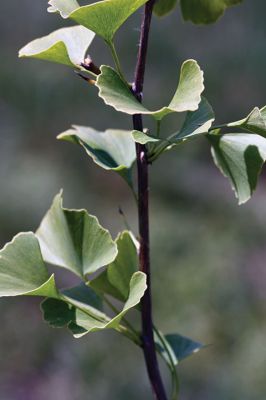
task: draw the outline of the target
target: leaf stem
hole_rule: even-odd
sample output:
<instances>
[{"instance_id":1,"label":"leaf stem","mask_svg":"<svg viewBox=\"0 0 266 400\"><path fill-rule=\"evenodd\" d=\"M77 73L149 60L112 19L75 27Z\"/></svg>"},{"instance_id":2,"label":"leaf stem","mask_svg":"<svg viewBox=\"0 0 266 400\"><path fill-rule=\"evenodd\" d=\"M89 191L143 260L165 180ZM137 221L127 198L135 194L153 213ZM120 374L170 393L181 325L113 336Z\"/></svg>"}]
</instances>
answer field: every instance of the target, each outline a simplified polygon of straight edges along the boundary
<instances>
[{"instance_id":1,"label":"leaf stem","mask_svg":"<svg viewBox=\"0 0 266 400\"><path fill-rule=\"evenodd\" d=\"M149 245L149 185L148 164L147 151L146 146L136 143L138 179L138 207L139 225L140 247L139 256L140 268L147 276L147 289L141 301L142 333L143 350L147 369L155 400L167 400L167 398L160 372L157 357L153 333L152 309L151 288L150 262ZM141 103L142 96L147 55L150 27L155 0L149 0L146 4L141 27L140 42L137 60L134 83L132 89L135 96ZM134 130L143 131L142 115L133 115L133 120Z\"/></svg>"},{"instance_id":2,"label":"leaf stem","mask_svg":"<svg viewBox=\"0 0 266 400\"><path fill-rule=\"evenodd\" d=\"M128 85L128 83L125 78L123 73L121 65L116 49L113 41L109 41L111 42L107 42L108 45L111 51L112 56L118 73L120 77L123 81L124 82Z\"/></svg>"}]
</instances>

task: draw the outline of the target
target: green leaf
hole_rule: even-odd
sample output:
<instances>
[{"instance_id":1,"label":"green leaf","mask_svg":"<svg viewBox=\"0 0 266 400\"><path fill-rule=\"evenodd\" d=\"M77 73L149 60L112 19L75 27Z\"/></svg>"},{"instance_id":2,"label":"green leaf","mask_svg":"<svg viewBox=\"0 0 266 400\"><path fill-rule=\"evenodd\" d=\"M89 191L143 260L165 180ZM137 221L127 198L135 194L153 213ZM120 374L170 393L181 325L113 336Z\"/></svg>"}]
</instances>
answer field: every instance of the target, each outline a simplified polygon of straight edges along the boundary
<instances>
[{"instance_id":1,"label":"green leaf","mask_svg":"<svg viewBox=\"0 0 266 400\"><path fill-rule=\"evenodd\" d=\"M93 32L81 26L73 26L75 27L62 28L46 36L33 41L28 44L19 51L19 57L28 57L40 59L67 65L68 66L75 67L79 66L84 60L87 48L89 47L95 35Z\"/></svg>"},{"instance_id":2,"label":"green leaf","mask_svg":"<svg viewBox=\"0 0 266 400\"><path fill-rule=\"evenodd\" d=\"M117 110L131 115L136 114L145 114L153 116L156 120L160 120L165 116L173 112L195 111L198 107L201 99L201 94L204 90L203 79L203 73L195 60L187 60L182 64L178 87L168 107L164 107L156 111L149 111L135 98L128 85L122 80L117 72L109 66L101 66L101 73L97 78L96 85L99 89L99 96L103 99L106 104L111 106Z\"/></svg>"},{"instance_id":3,"label":"green leaf","mask_svg":"<svg viewBox=\"0 0 266 400\"><path fill-rule=\"evenodd\" d=\"M166 15L172 11L176 6L177 4L177 0L157 0L154 7L154 13L159 17L165 16Z\"/></svg>"},{"instance_id":4,"label":"green leaf","mask_svg":"<svg viewBox=\"0 0 266 400\"><path fill-rule=\"evenodd\" d=\"M21 233L14 237L12 241L6 244L0 252L0 297L7 296L29 295L51 297L57 298L58 296L57 290L55 285L54 276L50 276L44 263L42 257L38 240L34 234L30 232L26 233Z\"/></svg>"},{"instance_id":5,"label":"green leaf","mask_svg":"<svg viewBox=\"0 0 266 400\"><path fill-rule=\"evenodd\" d=\"M189 338L183 336L178 334L167 334L169 335L164 336L175 355L177 362L177 363L190 356L198 352L205 347L203 344L194 341Z\"/></svg>"},{"instance_id":6,"label":"green leaf","mask_svg":"<svg viewBox=\"0 0 266 400\"><path fill-rule=\"evenodd\" d=\"M214 22L220 17L221 17L227 8L241 3L244 0L180 0L180 3L183 16L185 21L189 20L196 24L209 24Z\"/></svg>"},{"instance_id":7,"label":"green leaf","mask_svg":"<svg viewBox=\"0 0 266 400\"><path fill-rule=\"evenodd\" d=\"M46 298L41 304L41 309L43 314L43 318L51 327L58 328L62 328L68 326L69 323L75 320L75 310L72 306L61 300Z\"/></svg>"},{"instance_id":8,"label":"green leaf","mask_svg":"<svg viewBox=\"0 0 266 400\"><path fill-rule=\"evenodd\" d=\"M125 231L118 235L116 242L118 250L118 254L116 258L106 269L103 273L90 282L90 286L96 291L108 294L121 301L126 301L129 294L129 285L132 275L138 270L138 266L137 243L131 232Z\"/></svg>"},{"instance_id":9,"label":"green leaf","mask_svg":"<svg viewBox=\"0 0 266 400\"><path fill-rule=\"evenodd\" d=\"M198 342L196 342L188 338L178 334L172 334L164 335L156 330L154 332L154 336L158 353L159 353L169 367L173 365L178 366L179 362L188 357L198 352L205 347L205 346Z\"/></svg>"},{"instance_id":10,"label":"green leaf","mask_svg":"<svg viewBox=\"0 0 266 400\"><path fill-rule=\"evenodd\" d=\"M95 3L81 7L78 4L75 0L51 0L47 3L50 4L48 11L53 12L59 12L63 18L69 18L91 30L103 38L106 42L111 43L116 32L127 19L139 8L147 2L147 0L111 0L99 1Z\"/></svg>"},{"instance_id":11,"label":"green leaf","mask_svg":"<svg viewBox=\"0 0 266 400\"><path fill-rule=\"evenodd\" d=\"M214 113L212 108L206 99L202 97L198 110L192 112L188 112L185 120L183 125L181 129L177 134L171 135L171 139L177 142L181 140L186 140L192 136L201 135L208 132L211 127L214 120Z\"/></svg>"},{"instance_id":12,"label":"green leaf","mask_svg":"<svg viewBox=\"0 0 266 400\"><path fill-rule=\"evenodd\" d=\"M108 130L104 132L100 132L90 127L77 126L73 126L73 128L59 135L58 139L64 140L81 145L96 164L107 170L112 170L118 173L131 183L131 169L136 157L135 148L135 144L130 131L120 130Z\"/></svg>"},{"instance_id":13,"label":"green leaf","mask_svg":"<svg viewBox=\"0 0 266 400\"><path fill-rule=\"evenodd\" d=\"M72 288L63 290L62 292L61 300L46 299L42 302L41 307L43 314L44 320L51 326L57 328L67 327L70 323L75 321L76 309L77 307L84 311L89 313L96 318L104 318L109 319L102 313L103 307L102 300L93 290L89 288L83 283L79 285Z\"/></svg>"},{"instance_id":14,"label":"green leaf","mask_svg":"<svg viewBox=\"0 0 266 400\"><path fill-rule=\"evenodd\" d=\"M264 136L266 136L266 106L264 106L261 110L257 107L253 109L249 115L245 118L241 120L235 122L229 123L225 126L231 127L242 128L250 132L258 134Z\"/></svg>"},{"instance_id":15,"label":"green leaf","mask_svg":"<svg viewBox=\"0 0 266 400\"><path fill-rule=\"evenodd\" d=\"M81 277L89 273L93 273L103 266L107 265L114 260L117 254L117 246L113 241L109 232L100 225L96 217L89 215L86 210L69 210L62 207L62 194L60 193L55 198L50 209L44 218L36 234L39 240L43 257L48 263L65 268L71 271Z\"/></svg>"},{"instance_id":16,"label":"green leaf","mask_svg":"<svg viewBox=\"0 0 266 400\"><path fill-rule=\"evenodd\" d=\"M201 135L208 133L214 120L214 114L212 108L206 99L203 96L197 111L192 112L188 112L181 130L172 134L165 139L156 138L139 131L133 131L132 135L134 139L137 143L145 144L152 143L148 155L150 161L155 161L162 153L171 149L176 146L181 144L187 141L195 138Z\"/></svg>"},{"instance_id":17,"label":"green leaf","mask_svg":"<svg viewBox=\"0 0 266 400\"><path fill-rule=\"evenodd\" d=\"M93 332L105 329L118 329L120 324L121 320L126 313L137 305L140 301L144 294L147 287L146 282L146 275L141 272L135 272L131 278L130 283L129 291L129 295L127 300L121 312L113 318L107 322L97 321L84 312L76 309L76 317L75 324L70 324L69 328L73 330L74 336L78 338L90 332ZM77 326L82 328L86 331L81 331Z\"/></svg>"},{"instance_id":18,"label":"green leaf","mask_svg":"<svg viewBox=\"0 0 266 400\"><path fill-rule=\"evenodd\" d=\"M261 170L262 166L266 159L266 139L256 134L249 134L238 133L234 134L226 134L221 136L210 134L207 137L211 143L212 147L212 154L216 165L224 175L226 177L228 177L239 201L239 204L245 203L251 196L256 187L259 174Z\"/></svg>"}]
</instances>

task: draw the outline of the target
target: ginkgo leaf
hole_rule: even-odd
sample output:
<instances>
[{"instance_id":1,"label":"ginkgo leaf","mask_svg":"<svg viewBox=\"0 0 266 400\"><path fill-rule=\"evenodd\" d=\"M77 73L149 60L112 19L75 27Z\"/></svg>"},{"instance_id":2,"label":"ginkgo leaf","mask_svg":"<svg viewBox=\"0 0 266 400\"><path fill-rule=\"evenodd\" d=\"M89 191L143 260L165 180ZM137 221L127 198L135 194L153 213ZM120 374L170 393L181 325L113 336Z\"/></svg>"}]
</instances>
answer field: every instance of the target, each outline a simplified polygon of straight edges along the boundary
<instances>
[{"instance_id":1,"label":"ginkgo leaf","mask_svg":"<svg viewBox=\"0 0 266 400\"><path fill-rule=\"evenodd\" d=\"M129 283L132 276L138 269L138 263L137 246L138 244L130 231L124 231L116 237L116 242L118 250L118 254L116 258L100 275L90 282L91 287L98 292L106 293L121 301L126 301L129 293Z\"/></svg>"},{"instance_id":2,"label":"ginkgo leaf","mask_svg":"<svg viewBox=\"0 0 266 400\"><path fill-rule=\"evenodd\" d=\"M58 296L57 290L55 285L54 276L49 274L42 257L38 240L32 232L28 232L26 233L21 233L14 237L12 241L6 244L0 252L0 297L7 296L29 295L51 297L57 298Z\"/></svg>"},{"instance_id":3,"label":"ginkgo leaf","mask_svg":"<svg viewBox=\"0 0 266 400\"><path fill-rule=\"evenodd\" d=\"M177 0L157 0L155 3L154 9L154 13L158 16L161 17L166 15L172 11L176 6L177 4Z\"/></svg>"},{"instance_id":4,"label":"ginkgo leaf","mask_svg":"<svg viewBox=\"0 0 266 400\"><path fill-rule=\"evenodd\" d=\"M214 22L220 17L221 17L227 8L241 3L244 0L180 0L181 9L183 14L184 20L189 20L196 24L209 24Z\"/></svg>"},{"instance_id":5,"label":"ginkgo leaf","mask_svg":"<svg viewBox=\"0 0 266 400\"><path fill-rule=\"evenodd\" d=\"M234 122L226 124L227 127L243 128L244 129L250 132L251 132L264 136L266 136L266 106L264 106L264 107L260 109L256 106L247 117L241 120Z\"/></svg>"},{"instance_id":6,"label":"ginkgo leaf","mask_svg":"<svg viewBox=\"0 0 266 400\"><path fill-rule=\"evenodd\" d=\"M207 137L211 143L212 147L212 153L215 163L222 173L229 179L239 201L239 204L245 203L250 198L256 187L259 175L263 164L266 160L266 139L258 135L254 134L234 133L236 134L224 134L226 135L209 134Z\"/></svg>"},{"instance_id":7,"label":"ginkgo leaf","mask_svg":"<svg viewBox=\"0 0 266 400\"><path fill-rule=\"evenodd\" d=\"M67 289L61 291L60 296L60 300L56 300L48 298L43 301L41 305L41 309L43 313L43 318L50 326L58 328L66 327L70 323L75 321L76 307L88 313L97 320L98 319L108 321L108 317L103 312L103 307L102 300L93 290L82 283L80 285Z\"/></svg>"},{"instance_id":8,"label":"ginkgo leaf","mask_svg":"<svg viewBox=\"0 0 266 400\"><path fill-rule=\"evenodd\" d=\"M43 257L46 262L58 266L66 268L81 277L89 273L92 273L103 266L107 265L115 259L117 254L117 247L111 237L110 233L100 225L96 217L89 215L86 210L70 210L62 207L62 194L60 193L55 198L50 209L44 218L36 234L39 240Z\"/></svg>"},{"instance_id":9,"label":"ginkgo leaf","mask_svg":"<svg viewBox=\"0 0 266 400\"><path fill-rule=\"evenodd\" d=\"M192 355L198 352L206 346L189 338L178 334L172 334L164 335L156 329L154 332L154 336L157 350L167 364L167 365L172 366L172 365L177 366L179 362Z\"/></svg>"},{"instance_id":10,"label":"ginkgo leaf","mask_svg":"<svg viewBox=\"0 0 266 400\"><path fill-rule=\"evenodd\" d=\"M118 173L131 183L131 169L136 157L135 144L130 131L120 130L112 130L110 129L104 132L100 132L90 127L77 126L73 126L73 128L59 135L58 139L69 141L81 145L96 164L107 170L112 170Z\"/></svg>"},{"instance_id":11,"label":"ginkgo leaf","mask_svg":"<svg viewBox=\"0 0 266 400\"><path fill-rule=\"evenodd\" d=\"M40 59L67 65L73 67L79 67L84 60L87 50L95 36L95 33L82 26L75 26L73 27L61 28L48 35L33 41L28 44L19 51L19 57L27 57Z\"/></svg>"},{"instance_id":12,"label":"ginkgo leaf","mask_svg":"<svg viewBox=\"0 0 266 400\"><path fill-rule=\"evenodd\" d=\"M76 0L51 0L47 3L50 5L48 12L59 12L63 18L69 18L91 30L104 39L107 43L111 43L116 32L125 21L139 8L147 2L147 0L109 0L99 1L92 4L80 7Z\"/></svg>"},{"instance_id":13,"label":"ginkgo leaf","mask_svg":"<svg viewBox=\"0 0 266 400\"><path fill-rule=\"evenodd\" d=\"M214 120L214 113L211 106L206 99L202 97L198 110L192 112L188 112L186 116L185 120L180 130L172 134L166 138L156 138L139 131L133 131L132 135L134 139L137 143L146 144L151 142L152 146L148 152L149 161L153 161L158 158L159 155L168 150L189 140L191 140L201 135L208 133L211 127Z\"/></svg>"},{"instance_id":14,"label":"ginkgo leaf","mask_svg":"<svg viewBox=\"0 0 266 400\"><path fill-rule=\"evenodd\" d=\"M117 329L124 315L138 304L143 296L147 287L146 280L146 275L142 272L135 272L131 278L129 288L129 295L127 300L121 312L113 318L106 322L97 321L84 312L77 309L75 323L68 326L73 332L75 337L79 338L90 332L98 331L104 329ZM81 327L84 331L80 332Z\"/></svg>"},{"instance_id":15,"label":"ginkgo leaf","mask_svg":"<svg viewBox=\"0 0 266 400\"><path fill-rule=\"evenodd\" d=\"M103 99L106 104L111 106L117 110L131 115L136 114L144 114L153 116L156 120L160 120L165 116L171 113L175 112L196 111L201 100L201 94L204 89L203 73L195 60L188 60L183 63L181 69L179 83L175 93L169 105L156 111L150 111L141 104L137 100L126 83L122 80L117 72L109 66L101 66L101 73L97 78L96 85L99 89L99 96Z\"/></svg>"}]
</instances>

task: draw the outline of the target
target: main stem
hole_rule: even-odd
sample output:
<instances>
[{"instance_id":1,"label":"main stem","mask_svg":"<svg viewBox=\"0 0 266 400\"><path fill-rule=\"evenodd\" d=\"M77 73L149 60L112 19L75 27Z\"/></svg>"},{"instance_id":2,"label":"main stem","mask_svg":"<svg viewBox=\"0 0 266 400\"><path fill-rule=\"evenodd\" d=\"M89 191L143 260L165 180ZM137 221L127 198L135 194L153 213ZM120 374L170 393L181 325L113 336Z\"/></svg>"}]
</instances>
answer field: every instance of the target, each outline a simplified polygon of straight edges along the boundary
<instances>
[{"instance_id":1,"label":"main stem","mask_svg":"<svg viewBox=\"0 0 266 400\"><path fill-rule=\"evenodd\" d=\"M138 210L139 224L140 246L139 256L140 268L147 276L147 289L141 303L142 327L142 338L143 348L148 374L155 399L160 400L167 400L167 398L160 372L157 358L153 332L152 310L151 287L150 259L149 242L149 177L147 153L145 145L137 144L136 145L138 180ZM145 70L150 28L153 8L156 0L149 0L145 6L145 10L141 27L140 43L135 74L135 78L132 90L138 100L141 102L142 98ZM133 125L135 130L143 131L143 123L141 115L133 115Z\"/></svg>"}]
</instances>

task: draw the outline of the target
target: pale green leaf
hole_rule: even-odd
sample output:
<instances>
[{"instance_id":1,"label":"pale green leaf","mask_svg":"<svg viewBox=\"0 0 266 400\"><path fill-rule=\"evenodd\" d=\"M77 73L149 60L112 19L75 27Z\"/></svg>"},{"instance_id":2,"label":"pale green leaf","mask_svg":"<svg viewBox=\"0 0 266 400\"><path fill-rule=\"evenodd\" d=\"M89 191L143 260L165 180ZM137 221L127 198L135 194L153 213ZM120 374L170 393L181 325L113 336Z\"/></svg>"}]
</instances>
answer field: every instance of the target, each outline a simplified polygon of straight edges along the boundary
<instances>
[{"instance_id":1,"label":"pale green leaf","mask_svg":"<svg viewBox=\"0 0 266 400\"><path fill-rule=\"evenodd\" d=\"M146 282L146 275L141 272L135 272L131 278L130 282L129 291L129 295L127 300L121 312L113 318L106 322L96 321L83 311L77 310L76 313L76 318L75 322L76 326L71 326L70 324L70 329L73 328L75 338L76 337L80 337L90 332L93 332L105 329L117 329L123 317L126 313L137 305L138 305L140 301L144 294L147 287ZM75 327L77 326L82 328L86 331L81 332L80 333L78 329L75 334Z\"/></svg>"},{"instance_id":2,"label":"pale green leaf","mask_svg":"<svg viewBox=\"0 0 266 400\"><path fill-rule=\"evenodd\" d=\"M153 142L158 142L162 141L158 138L152 136L140 131L134 130L133 132L132 130L132 135L136 143L145 144Z\"/></svg>"},{"instance_id":3,"label":"pale green leaf","mask_svg":"<svg viewBox=\"0 0 266 400\"><path fill-rule=\"evenodd\" d=\"M29 295L51 297L56 298L58 295L53 275L51 277L49 274L42 257L38 240L34 234L30 232L26 233L21 233L14 237L12 241L6 244L4 248L0 252L0 297L7 296Z\"/></svg>"},{"instance_id":4,"label":"pale green leaf","mask_svg":"<svg viewBox=\"0 0 266 400\"><path fill-rule=\"evenodd\" d=\"M19 51L19 57L28 57L40 59L76 67L80 65L84 60L86 52L96 34L82 26L74 26L60 29L46 36L33 41L28 44Z\"/></svg>"},{"instance_id":5,"label":"pale green leaf","mask_svg":"<svg viewBox=\"0 0 266 400\"><path fill-rule=\"evenodd\" d=\"M234 122L225 125L229 127L242 128L250 132L258 134L264 136L266 136L266 106L264 106L261 110L257 107L253 109L249 115L245 118L241 120Z\"/></svg>"},{"instance_id":6,"label":"pale green leaf","mask_svg":"<svg viewBox=\"0 0 266 400\"><path fill-rule=\"evenodd\" d=\"M239 4L244 0L180 0L180 3L183 16L185 20L189 20L196 24L209 24L215 22L218 18L222 16L224 12L227 8Z\"/></svg>"},{"instance_id":7,"label":"pale green leaf","mask_svg":"<svg viewBox=\"0 0 266 400\"><path fill-rule=\"evenodd\" d=\"M198 107L201 99L201 94L204 90L203 79L203 73L195 60L188 60L183 63L181 69L179 83L175 93L168 107L164 107L156 111L150 111L137 101L130 89L130 87L122 80L117 72L109 66L101 66L101 73L97 78L96 85L99 89L99 96L103 99L106 104L111 106L117 110L131 115L136 114L144 114L153 116L156 120L160 120L165 116L173 112L195 111Z\"/></svg>"},{"instance_id":8,"label":"pale green leaf","mask_svg":"<svg viewBox=\"0 0 266 400\"><path fill-rule=\"evenodd\" d=\"M130 131L120 130L112 130L110 129L104 132L100 132L90 127L77 126L73 126L73 128L59 135L58 139L76 143L83 147L96 164L107 170L112 170L117 172L130 182L131 182L131 169L136 157L135 148L135 144Z\"/></svg>"},{"instance_id":9,"label":"pale green leaf","mask_svg":"<svg viewBox=\"0 0 266 400\"><path fill-rule=\"evenodd\" d=\"M212 146L212 153L215 163L220 170L229 179L239 201L239 204L245 203L251 196L256 187L258 178L263 164L266 159L266 139L256 134L252 134L236 133L237 134L214 135L210 134L207 136Z\"/></svg>"},{"instance_id":10,"label":"pale green leaf","mask_svg":"<svg viewBox=\"0 0 266 400\"><path fill-rule=\"evenodd\" d=\"M166 15L170 13L176 6L177 4L177 0L157 0L154 7L154 12L157 16L161 17Z\"/></svg>"},{"instance_id":11,"label":"pale green leaf","mask_svg":"<svg viewBox=\"0 0 266 400\"><path fill-rule=\"evenodd\" d=\"M81 7L78 4L75 0L50 0L49 2L50 6L48 10L51 12L59 12L63 18L69 18L91 30L101 37L110 44L116 32L125 21L139 8L147 2L147 0L111 0L99 1L95 3Z\"/></svg>"},{"instance_id":12,"label":"pale green leaf","mask_svg":"<svg viewBox=\"0 0 266 400\"><path fill-rule=\"evenodd\" d=\"M109 232L100 225L96 217L89 215L86 210L69 210L62 207L62 194L57 194L50 209L44 218L36 234L39 240L43 257L48 263L58 266L66 268L81 277L89 273L93 273L98 269L108 264L114 260L117 254L117 246L113 241Z\"/></svg>"},{"instance_id":13,"label":"pale green leaf","mask_svg":"<svg viewBox=\"0 0 266 400\"><path fill-rule=\"evenodd\" d=\"M90 282L90 286L96 291L108 294L122 301L126 301L129 293L129 283L133 273L138 270L138 266L137 243L131 232L125 231L118 235L116 242L118 250L118 254L116 258L106 269L103 273Z\"/></svg>"}]
</instances>

